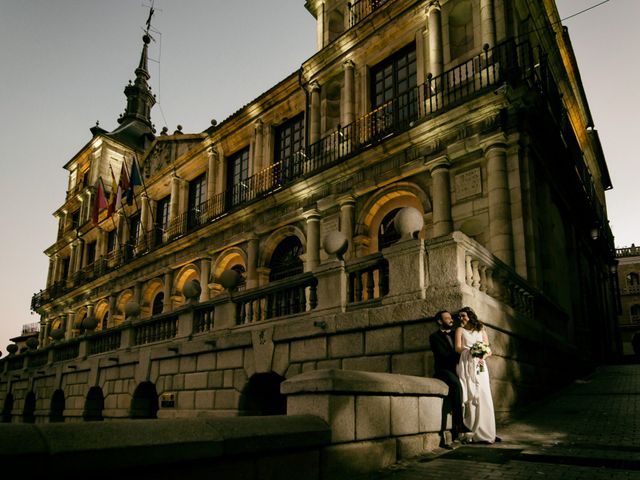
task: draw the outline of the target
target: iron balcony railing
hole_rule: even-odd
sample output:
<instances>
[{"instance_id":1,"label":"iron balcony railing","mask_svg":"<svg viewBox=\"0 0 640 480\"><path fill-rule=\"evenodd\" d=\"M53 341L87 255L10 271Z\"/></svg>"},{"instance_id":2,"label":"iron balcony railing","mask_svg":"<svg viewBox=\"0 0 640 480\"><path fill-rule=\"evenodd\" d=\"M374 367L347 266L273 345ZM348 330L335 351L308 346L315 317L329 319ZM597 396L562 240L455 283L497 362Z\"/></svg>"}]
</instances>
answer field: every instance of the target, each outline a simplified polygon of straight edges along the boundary
<instances>
[{"instance_id":1,"label":"iron balcony railing","mask_svg":"<svg viewBox=\"0 0 640 480\"><path fill-rule=\"evenodd\" d=\"M350 2L347 4L349 11L349 28L353 27L365 18L377 10L383 5L392 1L390 0L355 0L354 2Z\"/></svg>"},{"instance_id":2,"label":"iron balcony railing","mask_svg":"<svg viewBox=\"0 0 640 480\"><path fill-rule=\"evenodd\" d=\"M562 108L560 96L545 64L545 56L526 42L520 43L510 40L490 49L486 48L477 56L435 77L429 76L426 82L401 94L346 126L341 126L318 141L305 147L290 157L275 163L173 219L162 235L150 232L139 237L139 245L124 245L97 261L91 274L84 272L76 277L73 285L62 282L34 295L32 299L32 310L36 311L45 303L65 293L78 284L89 281L161 246L215 221L234 211L303 179L315 175L415 126L478 96L506 85L526 85L541 92L549 99L551 111L561 115ZM371 13L386 1L360 0L351 5L352 11ZM578 176L592 195L592 180L582 166L577 166Z\"/></svg>"}]
</instances>

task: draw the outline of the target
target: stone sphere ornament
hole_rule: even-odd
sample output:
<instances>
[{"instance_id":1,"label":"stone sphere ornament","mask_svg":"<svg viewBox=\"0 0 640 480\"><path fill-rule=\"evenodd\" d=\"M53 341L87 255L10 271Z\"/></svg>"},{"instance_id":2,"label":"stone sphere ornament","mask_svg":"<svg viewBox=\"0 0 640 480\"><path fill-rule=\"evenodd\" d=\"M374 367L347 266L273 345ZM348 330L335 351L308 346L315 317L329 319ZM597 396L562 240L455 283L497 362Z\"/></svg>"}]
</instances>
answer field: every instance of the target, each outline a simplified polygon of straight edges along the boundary
<instances>
[{"instance_id":1,"label":"stone sphere ornament","mask_svg":"<svg viewBox=\"0 0 640 480\"><path fill-rule=\"evenodd\" d=\"M49 336L54 340L59 340L63 338L65 333L64 329L61 328L51 329Z\"/></svg>"},{"instance_id":2,"label":"stone sphere ornament","mask_svg":"<svg viewBox=\"0 0 640 480\"><path fill-rule=\"evenodd\" d=\"M27 339L25 343L28 348L32 350L34 350L38 347L39 343L38 339L35 337L31 337Z\"/></svg>"},{"instance_id":3,"label":"stone sphere ornament","mask_svg":"<svg viewBox=\"0 0 640 480\"><path fill-rule=\"evenodd\" d=\"M324 237L323 242L323 247L325 251L328 255L335 255L339 259L341 259L348 248L348 240L345 234L338 231L334 231L329 233Z\"/></svg>"},{"instance_id":4,"label":"stone sphere ornament","mask_svg":"<svg viewBox=\"0 0 640 480\"><path fill-rule=\"evenodd\" d=\"M395 227L403 240L414 238L422 229L424 225L424 219L422 213L414 207L404 207L398 211L394 219Z\"/></svg>"},{"instance_id":5,"label":"stone sphere ornament","mask_svg":"<svg viewBox=\"0 0 640 480\"><path fill-rule=\"evenodd\" d=\"M241 275L237 270L229 269L222 272L218 278L218 282L227 290L232 290L240 284L241 280Z\"/></svg>"},{"instance_id":6,"label":"stone sphere ornament","mask_svg":"<svg viewBox=\"0 0 640 480\"><path fill-rule=\"evenodd\" d=\"M86 316L82 323L83 328L90 331L94 330L97 326L99 322L97 318L94 315L87 317Z\"/></svg>"},{"instance_id":7,"label":"stone sphere ornament","mask_svg":"<svg viewBox=\"0 0 640 480\"><path fill-rule=\"evenodd\" d=\"M8 344L6 348L7 352L11 355L15 354L18 350L18 345L14 344Z\"/></svg>"},{"instance_id":8,"label":"stone sphere ornament","mask_svg":"<svg viewBox=\"0 0 640 480\"><path fill-rule=\"evenodd\" d=\"M124 309L125 319L133 318L138 316L139 315L141 310L140 305L136 302L132 300L125 304Z\"/></svg>"},{"instance_id":9,"label":"stone sphere ornament","mask_svg":"<svg viewBox=\"0 0 640 480\"><path fill-rule=\"evenodd\" d=\"M186 299L192 301L197 300L201 293L202 289L199 281L195 280L196 279L191 279L186 282L183 287L182 292Z\"/></svg>"}]
</instances>

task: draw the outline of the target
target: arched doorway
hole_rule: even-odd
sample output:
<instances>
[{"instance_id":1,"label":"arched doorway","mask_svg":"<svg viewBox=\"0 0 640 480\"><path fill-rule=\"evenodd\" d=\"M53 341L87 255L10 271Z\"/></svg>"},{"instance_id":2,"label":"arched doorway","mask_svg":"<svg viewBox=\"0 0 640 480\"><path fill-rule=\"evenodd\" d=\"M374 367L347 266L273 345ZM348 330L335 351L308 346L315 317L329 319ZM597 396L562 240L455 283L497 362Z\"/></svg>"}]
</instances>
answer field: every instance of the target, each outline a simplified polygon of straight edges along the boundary
<instances>
[{"instance_id":1,"label":"arched doorway","mask_svg":"<svg viewBox=\"0 0 640 480\"><path fill-rule=\"evenodd\" d=\"M104 398L102 390L100 387L94 386L89 389L85 402L83 416L84 421L103 421Z\"/></svg>"},{"instance_id":2,"label":"arched doorway","mask_svg":"<svg viewBox=\"0 0 640 480\"><path fill-rule=\"evenodd\" d=\"M2 412L2 423L9 423L11 422L14 399L12 393L7 393L4 402Z\"/></svg>"},{"instance_id":3,"label":"arched doorway","mask_svg":"<svg viewBox=\"0 0 640 480\"><path fill-rule=\"evenodd\" d=\"M295 236L289 236L277 245L271 257L269 265L270 271L269 280L274 281L290 277L304 272L304 268L303 263L299 256L303 254L303 247L300 240Z\"/></svg>"},{"instance_id":4,"label":"arched doorway","mask_svg":"<svg viewBox=\"0 0 640 480\"><path fill-rule=\"evenodd\" d=\"M254 374L249 380L242 393L239 408L244 415L286 415L286 396L280 393L280 385L285 378L273 372Z\"/></svg>"},{"instance_id":5,"label":"arched doorway","mask_svg":"<svg viewBox=\"0 0 640 480\"><path fill-rule=\"evenodd\" d=\"M23 423L35 423L36 396L33 391L29 391L26 396L25 399L23 411Z\"/></svg>"},{"instance_id":6,"label":"arched doorway","mask_svg":"<svg viewBox=\"0 0 640 480\"><path fill-rule=\"evenodd\" d=\"M157 418L157 412L159 408L158 396L154 384L150 382L141 382L134 392L131 404L130 417L134 419L142 419Z\"/></svg>"},{"instance_id":7,"label":"arched doorway","mask_svg":"<svg viewBox=\"0 0 640 480\"><path fill-rule=\"evenodd\" d=\"M51 423L60 422L64 422L64 417L65 401L64 392L58 388L53 394L51 400L50 411L50 415L49 419Z\"/></svg>"}]
</instances>

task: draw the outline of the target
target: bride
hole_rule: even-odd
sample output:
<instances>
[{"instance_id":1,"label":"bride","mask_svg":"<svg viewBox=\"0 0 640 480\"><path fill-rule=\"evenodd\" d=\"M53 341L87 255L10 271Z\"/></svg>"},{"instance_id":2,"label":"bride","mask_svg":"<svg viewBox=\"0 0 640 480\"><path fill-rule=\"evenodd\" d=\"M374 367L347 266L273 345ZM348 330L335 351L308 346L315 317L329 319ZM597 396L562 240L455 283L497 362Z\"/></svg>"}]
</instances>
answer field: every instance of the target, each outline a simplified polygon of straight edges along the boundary
<instances>
[{"instance_id":1,"label":"bride","mask_svg":"<svg viewBox=\"0 0 640 480\"><path fill-rule=\"evenodd\" d=\"M496 432L495 417L487 365L484 359L491 354L487 333L482 322L478 319L474 311L469 307L463 307L459 313L460 326L455 330L455 349L461 356L456 370L462 384L464 424L470 431L466 437L466 441L474 442L493 443L496 439ZM482 342L487 347L484 353L472 351L471 347L478 342ZM483 345L477 345L481 350Z\"/></svg>"}]
</instances>

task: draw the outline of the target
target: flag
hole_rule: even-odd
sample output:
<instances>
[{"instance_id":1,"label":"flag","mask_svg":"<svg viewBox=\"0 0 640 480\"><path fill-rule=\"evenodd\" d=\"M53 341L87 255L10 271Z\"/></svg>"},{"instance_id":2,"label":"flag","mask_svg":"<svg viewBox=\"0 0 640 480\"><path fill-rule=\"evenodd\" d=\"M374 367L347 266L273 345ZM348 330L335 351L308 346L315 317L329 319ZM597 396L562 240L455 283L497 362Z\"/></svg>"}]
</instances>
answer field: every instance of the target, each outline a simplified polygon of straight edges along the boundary
<instances>
[{"instance_id":1,"label":"flag","mask_svg":"<svg viewBox=\"0 0 640 480\"><path fill-rule=\"evenodd\" d=\"M117 210L121 208L123 204L123 198L129 188L129 179L125 164L123 163L118 184L117 192L116 197L115 209Z\"/></svg>"},{"instance_id":2,"label":"flag","mask_svg":"<svg viewBox=\"0 0 640 480\"><path fill-rule=\"evenodd\" d=\"M99 212L103 209L107 208L108 204L104 189L104 186L101 178L99 178L96 184L96 194L93 202L92 209L92 222L94 226L98 225Z\"/></svg>"},{"instance_id":3,"label":"flag","mask_svg":"<svg viewBox=\"0 0 640 480\"><path fill-rule=\"evenodd\" d=\"M131 170L131 174L129 180L129 185L127 191L127 204L131 205L133 200L134 194L134 187L137 185L142 185L142 180L137 162L134 156L132 163Z\"/></svg>"},{"instance_id":4,"label":"flag","mask_svg":"<svg viewBox=\"0 0 640 480\"><path fill-rule=\"evenodd\" d=\"M112 181L110 193L108 201L108 210L109 216L115 211L118 193L118 184L113 173L111 166L110 165Z\"/></svg>"}]
</instances>

